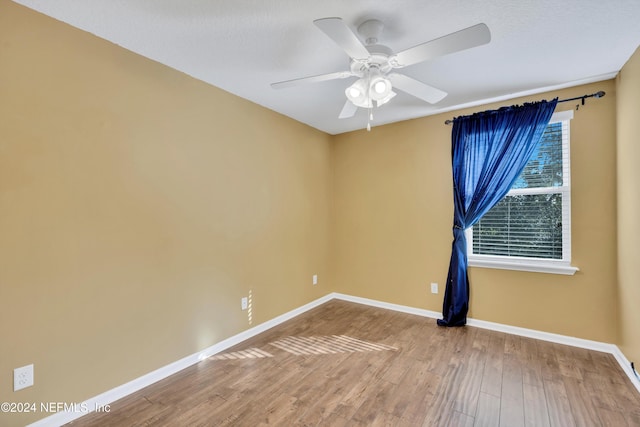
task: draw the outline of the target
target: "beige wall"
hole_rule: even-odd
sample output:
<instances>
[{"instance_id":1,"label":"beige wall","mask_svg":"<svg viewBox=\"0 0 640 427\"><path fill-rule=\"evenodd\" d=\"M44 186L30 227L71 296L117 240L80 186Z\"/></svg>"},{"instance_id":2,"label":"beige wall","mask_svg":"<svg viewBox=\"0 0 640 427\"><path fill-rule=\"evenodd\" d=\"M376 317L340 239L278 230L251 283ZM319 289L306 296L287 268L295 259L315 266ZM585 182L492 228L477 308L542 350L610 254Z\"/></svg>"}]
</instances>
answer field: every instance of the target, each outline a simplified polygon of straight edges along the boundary
<instances>
[{"instance_id":1,"label":"beige wall","mask_svg":"<svg viewBox=\"0 0 640 427\"><path fill-rule=\"evenodd\" d=\"M0 401L80 402L251 327L247 314L239 309L239 297L253 294L253 326L333 291L440 311L452 240L452 199L450 161L450 127L443 124L446 118L507 104L501 103L331 137L6 0L0 0L0 387ZM607 342L621 342L629 358L640 358L639 318L633 302L640 300L635 272L638 203L637 141L638 125L639 60L637 52L619 79L511 101L515 103L556 96L570 97L605 89L607 96L579 108L572 123L573 223L573 258L580 271L574 277L472 268L471 312L473 318ZM16 393L12 392L12 369L34 362L37 385ZM619 135L619 198L620 244L616 238L616 124ZM0 425L20 425L43 416L0 416ZM431 295L428 283L439 282L442 293ZM617 286L617 248L620 252L620 295ZM313 273L320 274L320 285L310 286Z\"/></svg>"},{"instance_id":2,"label":"beige wall","mask_svg":"<svg viewBox=\"0 0 640 427\"><path fill-rule=\"evenodd\" d=\"M7 0L0 0L0 383L0 401L41 402L79 402L209 346L250 327L247 312L240 311L240 297L253 293L253 326L329 293L327 264L330 175L330 136L205 84L83 32L30 11ZM14 393L12 389L12 369L34 362L36 386ZM0 425L22 425L43 415L23 416L0 414ZM319 274L320 284L311 285L312 274Z\"/></svg>"},{"instance_id":3,"label":"beige wall","mask_svg":"<svg viewBox=\"0 0 640 427\"><path fill-rule=\"evenodd\" d=\"M618 234L620 331L620 347L628 359L640 366L640 270L639 266L640 258L640 112L640 49L638 49L621 71L617 79L617 100L618 164L617 174L618 182Z\"/></svg>"},{"instance_id":4,"label":"beige wall","mask_svg":"<svg viewBox=\"0 0 640 427\"><path fill-rule=\"evenodd\" d=\"M335 288L345 293L441 312L444 283L446 279L452 239L452 199L450 140L451 127L443 124L446 118L505 105L501 103L373 128L370 134L364 131L338 135L333 141L334 189L332 270L335 277ZM571 126L573 264L581 269L575 276L569 276L478 268L470 268L471 296L469 315L473 318L605 342L615 342L617 337L616 206L616 176L615 81L608 81L510 101L514 103L553 97L567 98L603 90L608 93L603 99L590 100L575 113ZM441 293L433 296L428 288L431 282L439 282ZM560 103L557 111L575 108L575 103Z\"/></svg>"}]
</instances>

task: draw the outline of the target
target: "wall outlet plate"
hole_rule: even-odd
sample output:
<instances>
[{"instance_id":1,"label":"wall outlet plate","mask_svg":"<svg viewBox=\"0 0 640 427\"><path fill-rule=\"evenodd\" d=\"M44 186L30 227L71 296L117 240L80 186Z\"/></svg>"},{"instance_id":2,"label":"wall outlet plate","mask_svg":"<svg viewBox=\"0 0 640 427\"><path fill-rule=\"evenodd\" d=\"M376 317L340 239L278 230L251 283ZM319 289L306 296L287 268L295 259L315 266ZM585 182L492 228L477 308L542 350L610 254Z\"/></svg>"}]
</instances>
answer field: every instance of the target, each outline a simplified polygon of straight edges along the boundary
<instances>
[{"instance_id":1,"label":"wall outlet plate","mask_svg":"<svg viewBox=\"0 0 640 427\"><path fill-rule=\"evenodd\" d=\"M247 310L248 306L248 299L247 297L243 297L241 300L241 309L243 310Z\"/></svg>"},{"instance_id":2,"label":"wall outlet plate","mask_svg":"<svg viewBox=\"0 0 640 427\"><path fill-rule=\"evenodd\" d=\"M312 277L312 283L313 285L317 285L318 283L318 275L316 274L315 273Z\"/></svg>"},{"instance_id":3,"label":"wall outlet plate","mask_svg":"<svg viewBox=\"0 0 640 427\"><path fill-rule=\"evenodd\" d=\"M438 283L431 283L431 293L436 294L438 293Z\"/></svg>"},{"instance_id":4,"label":"wall outlet plate","mask_svg":"<svg viewBox=\"0 0 640 427\"><path fill-rule=\"evenodd\" d=\"M14 392L34 385L34 364L29 365L14 369Z\"/></svg>"}]
</instances>

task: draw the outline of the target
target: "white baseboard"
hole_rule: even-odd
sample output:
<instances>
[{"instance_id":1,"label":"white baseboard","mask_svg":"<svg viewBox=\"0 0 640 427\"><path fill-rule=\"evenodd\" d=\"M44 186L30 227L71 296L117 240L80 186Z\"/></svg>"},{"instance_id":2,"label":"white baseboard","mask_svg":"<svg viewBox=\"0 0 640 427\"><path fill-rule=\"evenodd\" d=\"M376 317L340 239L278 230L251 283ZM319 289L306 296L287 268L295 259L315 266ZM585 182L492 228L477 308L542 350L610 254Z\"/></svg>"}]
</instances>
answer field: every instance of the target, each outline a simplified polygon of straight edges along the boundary
<instances>
[{"instance_id":1,"label":"white baseboard","mask_svg":"<svg viewBox=\"0 0 640 427\"><path fill-rule=\"evenodd\" d=\"M611 353L616 359L616 360L625 372L638 391L640 392L640 379L634 371L631 366L631 362L626 358L620 349L617 346L613 345L614 349Z\"/></svg>"},{"instance_id":2,"label":"white baseboard","mask_svg":"<svg viewBox=\"0 0 640 427\"><path fill-rule=\"evenodd\" d=\"M76 406L84 408L101 408L154 383L170 376L208 357L225 350L333 299L337 299L430 318L437 319L441 317L441 313L428 310L337 293L331 293L327 295L215 344L201 351L181 359L87 400ZM631 368L630 363L616 345L533 330L474 319L468 319L467 324L470 326L522 336L612 354L620 365L638 391L640 393L640 382ZM72 421L86 414L86 412L78 412L62 411L32 423L28 427L57 427Z\"/></svg>"},{"instance_id":3,"label":"white baseboard","mask_svg":"<svg viewBox=\"0 0 640 427\"><path fill-rule=\"evenodd\" d=\"M333 293L331 295L332 299L337 299L371 306L405 313L417 315L430 318L437 319L441 317L441 313L424 309L395 304L391 303L354 296L338 293Z\"/></svg>"}]
</instances>

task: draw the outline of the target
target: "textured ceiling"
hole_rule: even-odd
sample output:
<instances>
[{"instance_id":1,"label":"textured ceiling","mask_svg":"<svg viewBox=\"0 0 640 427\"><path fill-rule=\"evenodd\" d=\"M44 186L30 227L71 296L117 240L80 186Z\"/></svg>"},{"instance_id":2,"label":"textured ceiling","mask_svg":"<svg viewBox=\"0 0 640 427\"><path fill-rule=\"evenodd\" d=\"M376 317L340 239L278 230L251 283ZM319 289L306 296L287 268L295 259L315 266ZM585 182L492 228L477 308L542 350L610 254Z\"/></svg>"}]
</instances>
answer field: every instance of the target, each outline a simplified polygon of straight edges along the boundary
<instances>
[{"instance_id":1,"label":"textured ceiling","mask_svg":"<svg viewBox=\"0 0 640 427\"><path fill-rule=\"evenodd\" d=\"M312 23L314 19L339 16L354 30L366 19L377 18L386 25L380 41L396 52L482 22L490 28L492 39L489 44L403 68L400 72L448 92L448 96L433 106L403 92L374 112L373 125L395 122L517 96L613 78L640 44L640 0L532 0L528 1L496 0L481 1L461 0L331 0L325 1L278 0L15 0L21 4L115 43L125 48L330 134L366 128L367 114L362 108L350 119L337 119L345 100L344 90L352 80L337 80L278 90L272 89L269 83L349 69L348 55Z\"/></svg>"}]
</instances>

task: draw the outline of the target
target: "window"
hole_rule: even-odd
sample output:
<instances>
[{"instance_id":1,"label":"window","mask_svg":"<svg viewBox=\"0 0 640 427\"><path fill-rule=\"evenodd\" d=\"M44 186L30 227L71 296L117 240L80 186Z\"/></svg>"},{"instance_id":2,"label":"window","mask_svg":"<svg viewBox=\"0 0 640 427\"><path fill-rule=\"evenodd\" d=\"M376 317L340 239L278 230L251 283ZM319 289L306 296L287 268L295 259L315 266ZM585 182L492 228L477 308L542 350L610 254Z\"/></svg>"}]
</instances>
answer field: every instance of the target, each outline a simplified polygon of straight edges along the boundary
<instances>
[{"instance_id":1,"label":"window","mask_svg":"<svg viewBox=\"0 0 640 427\"><path fill-rule=\"evenodd\" d=\"M565 274L574 274L578 269L570 265L571 257L571 225L569 137L569 122L573 115L573 110L554 114L536 150L507 195L467 231L468 257L470 266L488 267Z\"/></svg>"}]
</instances>

